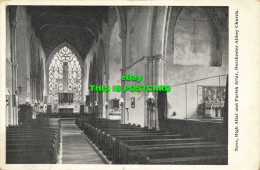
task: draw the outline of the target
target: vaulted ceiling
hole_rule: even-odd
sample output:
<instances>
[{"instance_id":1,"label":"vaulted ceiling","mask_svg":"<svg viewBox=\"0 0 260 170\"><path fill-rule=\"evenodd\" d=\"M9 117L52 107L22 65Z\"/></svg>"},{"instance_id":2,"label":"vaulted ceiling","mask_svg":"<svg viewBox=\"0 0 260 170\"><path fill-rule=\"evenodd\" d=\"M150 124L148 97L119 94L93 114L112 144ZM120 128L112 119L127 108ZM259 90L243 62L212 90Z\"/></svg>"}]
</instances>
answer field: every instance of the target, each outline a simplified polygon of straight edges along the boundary
<instances>
[{"instance_id":1,"label":"vaulted ceiling","mask_svg":"<svg viewBox=\"0 0 260 170\"><path fill-rule=\"evenodd\" d=\"M78 52L84 61L86 56L86 55L90 49L93 42L97 37L99 32L101 31L102 23L102 19L107 17L107 12L109 7L97 6L94 7L92 6L37 6L28 6L28 13L31 17L32 21L32 25L35 30L36 36L40 38L40 39L47 58L50 54L56 47L64 42L71 44Z\"/></svg>"}]
</instances>

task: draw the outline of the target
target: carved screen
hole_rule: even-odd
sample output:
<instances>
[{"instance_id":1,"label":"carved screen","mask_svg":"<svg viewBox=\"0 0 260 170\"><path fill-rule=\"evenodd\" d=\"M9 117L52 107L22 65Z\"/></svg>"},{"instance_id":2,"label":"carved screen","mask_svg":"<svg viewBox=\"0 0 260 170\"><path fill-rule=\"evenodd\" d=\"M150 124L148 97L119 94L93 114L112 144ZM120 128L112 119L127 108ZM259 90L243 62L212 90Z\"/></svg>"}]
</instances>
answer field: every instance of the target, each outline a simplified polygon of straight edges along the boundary
<instances>
[{"instance_id":1,"label":"carved screen","mask_svg":"<svg viewBox=\"0 0 260 170\"><path fill-rule=\"evenodd\" d=\"M74 103L81 103L81 89L82 77L81 68L76 56L75 55L68 47L65 46L59 50L54 56L50 64L49 69L49 90L48 94L50 103L58 103L58 95L59 93L68 92L73 93L73 99ZM67 63L68 67L62 67L66 64L63 63ZM68 77L64 77L65 74Z\"/></svg>"}]
</instances>

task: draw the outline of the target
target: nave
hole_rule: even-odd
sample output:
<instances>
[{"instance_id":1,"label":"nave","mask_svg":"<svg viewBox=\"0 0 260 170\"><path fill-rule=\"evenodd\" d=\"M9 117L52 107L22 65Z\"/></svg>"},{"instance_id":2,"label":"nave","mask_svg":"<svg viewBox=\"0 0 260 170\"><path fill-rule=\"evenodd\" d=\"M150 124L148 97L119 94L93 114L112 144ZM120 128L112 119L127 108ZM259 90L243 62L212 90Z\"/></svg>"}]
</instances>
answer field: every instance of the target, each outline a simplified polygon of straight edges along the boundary
<instances>
[{"instance_id":1,"label":"nave","mask_svg":"<svg viewBox=\"0 0 260 170\"><path fill-rule=\"evenodd\" d=\"M61 141L62 147L61 145L60 162L58 163L65 164L100 164L107 163L107 159L106 161L103 156L89 143L87 138L80 129L76 126L75 121L75 119L67 119L69 120L64 119L66 120L61 120Z\"/></svg>"},{"instance_id":2,"label":"nave","mask_svg":"<svg viewBox=\"0 0 260 170\"><path fill-rule=\"evenodd\" d=\"M138 125L125 124L121 124L116 120L98 119L100 120L85 120L84 118L70 119L52 119L43 120L39 125L31 123L31 127L7 128L7 163L18 164L108 164L168 164L205 165L227 164L227 145L217 142L207 140L202 137L192 137L165 131L158 131L154 129L150 130L147 127L143 128ZM32 126L34 127L32 131Z\"/></svg>"}]
</instances>

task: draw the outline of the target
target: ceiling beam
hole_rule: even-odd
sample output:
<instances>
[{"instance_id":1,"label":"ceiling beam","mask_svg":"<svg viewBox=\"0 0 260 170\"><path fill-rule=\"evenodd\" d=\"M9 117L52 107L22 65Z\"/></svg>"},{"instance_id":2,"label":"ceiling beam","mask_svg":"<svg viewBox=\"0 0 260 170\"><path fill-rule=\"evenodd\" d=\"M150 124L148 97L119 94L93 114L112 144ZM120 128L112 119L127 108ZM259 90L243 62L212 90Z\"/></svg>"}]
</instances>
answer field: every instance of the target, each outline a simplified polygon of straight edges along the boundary
<instances>
[{"instance_id":1,"label":"ceiling beam","mask_svg":"<svg viewBox=\"0 0 260 170\"><path fill-rule=\"evenodd\" d=\"M79 16L70 14L66 14L62 13L64 14L54 13L42 12L44 13L40 13L38 16L34 17L33 18L33 22L36 20L40 19L40 18L45 16L47 15L60 16L58 17L64 16L72 18L80 18L82 20L90 20L90 22L93 22L100 31L100 29L98 24L93 18L85 16Z\"/></svg>"},{"instance_id":2,"label":"ceiling beam","mask_svg":"<svg viewBox=\"0 0 260 170\"><path fill-rule=\"evenodd\" d=\"M92 34L95 39L96 37L96 36L92 31L91 29L87 28L80 27L68 25L54 24L47 24L43 25L43 26L39 28L39 32L40 31L44 28L49 26L60 27L66 27L70 28L79 29L85 30L91 33L91 36Z\"/></svg>"},{"instance_id":3,"label":"ceiling beam","mask_svg":"<svg viewBox=\"0 0 260 170\"><path fill-rule=\"evenodd\" d=\"M67 25L69 25L86 28L87 26L90 30L89 26L95 29L97 29L96 33L100 32L100 28L97 22L93 19L91 17L79 16L69 14L65 14L49 13L44 12L44 13L39 14L37 17L33 17L33 22L37 29L41 28L42 27L41 25L56 23L67 23ZM69 22L71 24L68 24L68 20ZM90 31L94 32L93 30Z\"/></svg>"}]
</instances>

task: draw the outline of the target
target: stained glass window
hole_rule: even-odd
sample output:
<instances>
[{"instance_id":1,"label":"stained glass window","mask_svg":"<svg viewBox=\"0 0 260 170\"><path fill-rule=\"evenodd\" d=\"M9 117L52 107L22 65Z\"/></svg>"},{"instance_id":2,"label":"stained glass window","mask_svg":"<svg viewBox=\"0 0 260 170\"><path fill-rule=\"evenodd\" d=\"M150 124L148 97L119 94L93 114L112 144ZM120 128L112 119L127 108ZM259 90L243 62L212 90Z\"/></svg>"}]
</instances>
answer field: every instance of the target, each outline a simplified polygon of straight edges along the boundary
<instances>
[{"instance_id":1,"label":"stained glass window","mask_svg":"<svg viewBox=\"0 0 260 170\"><path fill-rule=\"evenodd\" d=\"M65 46L59 50L54 56L54 57L51 62L49 68L49 102L54 103L58 103L58 94L61 93L67 92L72 93L74 93L74 100L73 98L74 103L80 103L81 101L81 85L82 81L81 79L82 77L81 68L76 56L75 55L68 47ZM63 64L66 63L68 64Z\"/></svg>"}]
</instances>

